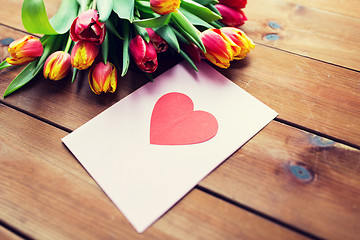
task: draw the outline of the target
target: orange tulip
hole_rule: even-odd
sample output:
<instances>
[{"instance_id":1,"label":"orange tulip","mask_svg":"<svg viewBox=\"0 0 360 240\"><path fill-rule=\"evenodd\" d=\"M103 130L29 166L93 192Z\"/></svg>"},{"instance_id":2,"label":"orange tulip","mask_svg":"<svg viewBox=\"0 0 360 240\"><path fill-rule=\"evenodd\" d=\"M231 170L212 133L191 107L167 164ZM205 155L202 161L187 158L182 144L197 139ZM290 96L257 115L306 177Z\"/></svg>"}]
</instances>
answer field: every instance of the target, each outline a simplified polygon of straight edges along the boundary
<instances>
[{"instance_id":1,"label":"orange tulip","mask_svg":"<svg viewBox=\"0 0 360 240\"><path fill-rule=\"evenodd\" d=\"M78 41L74 46L71 53L71 65L76 68L80 70L82 70L86 69L92 65L95 59L98 54L99 50L98 46L88 41Z\"/></svg>"},{"instance_id":2,"label":"orange tulip","mask_svg":"<svg viewBox=\"0 0 360 240\"><path fill-rule=\"evenodd\" d=\"M71 65L70 54L66 52L60 51L56 51L49 56L45 62L43 70L43 74L45 78L49 78L51 80L59 80L65 77L66 77L70 70Z\"/></svg>"},{"instance_id":3,"label":"orange tulip","mask_svg":"<svg viewBox=\"0 0 360 240\"><path fill-rule=\"evenodd\" d=\"M90 87L93 92L98 95L101 93L106 93L108 92L112 93L116 90L117 84L117 71L115 67L112 63L108 62L107 62L106 66L103 62L99 62L90 69L88 78Z\"/></svg>"},{"instance_id":4,"label":"orange tulip","mask_svg":"<svg viewBox=\"0 0 360 240\"><path fill-rule=\"evenodd\" d=\"M234 59L238 60L241 59L245 58L247 53L251 51L249 50L252 49L256 46L255 45L251 39L241 30L237 28L229 27L225 27L220 29L222 33L229 37L236 45L240 47L240 50L237 50L234 54Z\"/></svg>"},{"instance_id":5,"label":"orange tulip","mask_svg":"<svg viewBox=\"0 0 360 240\"><path fill-rule=\"evenodd\" d=\"M207 52L203 54L205 58L217 66L224 68L228 68L230 65L230 61L234 60L234 52L233 48L238 47L227 37L218 29L208 29L202 32L200 36Z\"/></svg>"},{"instance_id":6,"label":"orange tulip","mask_svg":"<svg viewBox=\"0 0 360 240\"><path fill-rule=\"evenodd\" d=\"M176 10L180 8L180 0L150 0L150 6L153 11L161 15L165 15L175 11Z\"/></svg>"},{"instance_id":7,"label":"orange tulip","mask_svg":"<svg viewBox=\"0 0 360 240\"><path fill-rule=\"evenodd\" d=\"M14 41L10 44L8 48L8 52L10 53L11 57L6 59L6 61L10 64L15 65L19 65L23 64L28 63L35 60L35 59L43 54L43 47L39 39L30 35L27 35L20 39Z\"/></svg>"}]
</instances>

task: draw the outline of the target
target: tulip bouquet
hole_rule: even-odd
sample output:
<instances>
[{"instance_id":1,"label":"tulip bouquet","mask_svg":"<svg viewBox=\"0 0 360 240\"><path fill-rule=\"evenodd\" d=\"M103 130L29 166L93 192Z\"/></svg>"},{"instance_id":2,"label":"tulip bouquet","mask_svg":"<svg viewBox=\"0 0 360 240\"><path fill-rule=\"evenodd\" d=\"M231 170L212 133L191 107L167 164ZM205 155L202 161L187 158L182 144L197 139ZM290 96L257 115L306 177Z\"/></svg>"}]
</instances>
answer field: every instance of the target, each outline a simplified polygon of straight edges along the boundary
<instances>
[{"instance_id":1,"label":"tulip bouquet","mask_svg":"<svg viewBox=\"0 0 360 240\"><path fill-rule=\"evenodd\" d=\"M14 41L9 46L10 57L0 64L0 69L15 65L28 64L10 84L4 93L4 97L19 89L31 80L41 71L45 78L56 81L64 78L72 71L72 82L76 79L78 71L88 69L88 79L91 90L96 94L116 91L118 77L126 75L131 61L152 80L151 74L158 68L158 54L166 51L180 55L197 71L195 62L206 59L220 68L228 68L232 60L242 59L254 47L254 43L238 27L242 25L246 19L242 9L246 6L247 0L180 0L134 0L63 0L56 15L48 19L43 0L24 0L22 7L22 19L25 29L30 33L43 35L40 39L30 35Z\"/></svg>"}]
</instances>

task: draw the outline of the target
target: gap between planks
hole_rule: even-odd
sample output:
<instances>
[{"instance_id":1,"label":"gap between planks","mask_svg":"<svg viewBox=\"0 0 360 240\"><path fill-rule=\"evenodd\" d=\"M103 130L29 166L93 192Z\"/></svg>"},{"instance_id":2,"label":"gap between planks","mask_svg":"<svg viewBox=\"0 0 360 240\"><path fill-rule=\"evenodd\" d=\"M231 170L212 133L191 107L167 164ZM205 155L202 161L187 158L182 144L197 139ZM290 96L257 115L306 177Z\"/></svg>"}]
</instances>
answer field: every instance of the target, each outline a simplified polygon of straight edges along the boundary
<instances>
[{"instance_id":1,"label":"gap between planks","mask_svg":"<svg viewBox=\"0 0 360 240\"><path fill-rule=\"evenodd\" d=\"M263 213L233 200L225 196L220 194L198 184L195 188L219 199L242 209L262 218L263 218L280 226L297 233L304 236L305 237L316 240L321 238L310 233L304 231L293 226L283 222L277 219L267 215Z\"/></svg>"}]
</instances>

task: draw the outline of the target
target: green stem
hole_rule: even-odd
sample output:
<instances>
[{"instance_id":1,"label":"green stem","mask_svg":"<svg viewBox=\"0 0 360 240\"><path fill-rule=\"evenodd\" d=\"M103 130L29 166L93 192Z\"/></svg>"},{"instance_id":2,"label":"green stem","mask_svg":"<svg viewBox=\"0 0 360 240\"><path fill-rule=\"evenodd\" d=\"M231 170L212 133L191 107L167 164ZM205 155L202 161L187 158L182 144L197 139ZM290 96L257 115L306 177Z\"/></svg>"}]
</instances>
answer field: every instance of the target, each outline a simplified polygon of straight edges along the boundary
<instances>
[{"instance_id":1,"label":"green stem","mask_svg":"<svg viewBox=\"0 0 360 240\"><path fill-rule=\"evenodd\" d=\"M68 53L70 49L72 43L72 39L71 39L70 35L69 35L66 46L64 52Z\"/></svg>"},{"instance_id":2,"label":"green stem","mask_svg":"<svg viewBox=\"0 0 360 240\"><path fill-rule=\"evenodd\" d=\"M97 0L94 0L93 2L92 9L96 9Z\"/></svg>"}]
</instances>

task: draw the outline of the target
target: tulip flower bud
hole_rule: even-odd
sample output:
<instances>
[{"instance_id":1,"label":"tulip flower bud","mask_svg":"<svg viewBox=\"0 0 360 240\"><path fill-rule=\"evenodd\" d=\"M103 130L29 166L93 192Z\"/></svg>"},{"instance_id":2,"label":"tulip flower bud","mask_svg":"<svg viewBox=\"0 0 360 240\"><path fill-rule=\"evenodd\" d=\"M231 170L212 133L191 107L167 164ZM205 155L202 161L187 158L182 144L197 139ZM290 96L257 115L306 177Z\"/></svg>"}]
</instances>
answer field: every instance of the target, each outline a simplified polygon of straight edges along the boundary
<instances>
[{"instance_id":1,"label":"tulip flower bud","mask_svg":"<svg viewBox=\"0 0 360 240\"><path fill-rule=\"evenodd\" d=\"M107 62L106 66L103 62L99 62L92 67L89 72L88 78L90 87L93 92L98 95L101 93L108 93L108 92L112 93L116 90L117 84L117 71L115 67L112 63L108 62Z\"/></svg>"},{"instance_id":2,"label":"tulip flower bud","mask_svg":"<svg viewBox=\"0 0 360 240\"><path fill-rule=\"evenodd\" d=\"M222 4L232 8L235 9L239 10L240 9L245 8L246 4L247 4L247 0L218 0L220 4Z\"/></svg>"},{"instance_id":3,"label":"tulip flower bud","mask_svg":"<svg viewBox=\"0 0 360 240\"><path fill-rule=\"evenodd\" d=\"M37 38L30 35L27 35L20 39L18 39L14 41L10 44L8 48L8 52L10 53L11 57L6 59L6 61L10 64L15 65L19 65L31 62L32 61L43 54L43 47L41 43Z\"/></svg>"},{"instance_id":4,"label":"tulip flower bud","mask_svg":"<svg viewBox=\"0 0 360 240\"><path fill-rule=\"evenodd\" d=\"M175 11L176 10L180 8L180 0L150 0L150 6L153 11L161 15L165 15Z\"/></svg>"},{"instance_id":5,"label":"tulip flower bud","mask_svg":"<svg viewBox=\"0 0 360 240\"><path fill-rule=\"evenodd\" d=\"M229 27L225 27L220 29L222 33L229 37L236 45L240 47L240 51L237 51L234 55L234 59L238 60L241 59L245 58L247 53L251 51L249 50L252 49L256 46L255 45L251 39L241 30L237 28Z\"/></svg>"},{"instance_id":6,"label":"tulip flower bud","mask_svg":"<svg viewBox=\"0 0 360 240\"><path fill-rule=\"evenodd\" d=\"M49 56L45 62L43 70L43 74L45 78L49 78L51 80L59 80L65 77L69 73L71 65L70 56L70 54L66 52L60 51L56 51Z\"/></svg>"},{"instance_id":7,"label":"tulip flower bud","mask_svg":"<svg viewBox=\"0 0 360 240\"><path fill-rule=\"evenodd\" d=\"M70 36L72 40L76 42L81 40L90 41L97 45L101 44L104 40L104 39L106 32L105 23L99 22L99 18L97 10L93 9L90 9L80 14L73 22L70 29Z\"/></svg>"},{"instance_id":8,"label":"tulip flower bud","mask_svg":"<svg viewBox=\"0 0 360 240\"><path fill-rule=\"evenodd\" d=\"M217 66L223 68L228 68L230 65L230 61L234 60L234 53L235 53L234 49L239 48L233 42L218 29L208 29L202 32L200 36L207 52L203 54L205 58Z\"/></svg>"},{"instance_id":9,"label":"tulip flower bud","mask_svg":"<svg viewBox=\"0 0 360 240\"><path fill-rule=\"evenodd\" d=\"M220 4L216 4L215 6L220 13L222 17L220 20L222 23L228 26L234 27L238 27L244 24L247 19L244 13L240 10L236 10L225 5Z\"/></svg>"},{"instance_id":10,"label":"tulip flower bud","mask_svg":"<svg viewBox=\"0 0 360 240\"><path fill-rule=\"evenodd\" d=\"M189 44L181 43L181 49L185 51L185 52L192 60L192 61L197 63L201 61L201 50L192 42Z\"/></svg>"},{"instance_id":11,"label":"tulip flower bud","mask_svg":"<svg viewBox=\"0 0 360 240\"><path fill-rule=\"evenodd\" d=\"M146 28L146 30L150 38L151 43L153 44L155 48L157 53L164 52L168 49L168 45L166 41L159 36L154 30L150 28Z\"/></svg>"},{"instance_id":12,"label":"tulip flower bud","mask_svg":"<svg viewBox=\"0 0 360 240\"><path fill-rule=\"evenodd\" d=\"M129 47L130 53L138 67L143 71L148 73L152 73L156 70L158 65L156 49L155 48L151 43L147 43L140 35L137 35L136 37L131 40Z\"/></svg>"},{"instance_id":13,"label":"tulip flower bud","mask_svg":"<svg viewBox=\"0 0 360 240\"><path fill-rule=\"evenodd\" d=\"M98 46L93 44L92 42L86 41L78 41L74 46L71 53L71 65L76 68L80 70L82 70L86 69L91 66L95 59L98 54L99 50Z\"/></svg>"}]
</instances>

